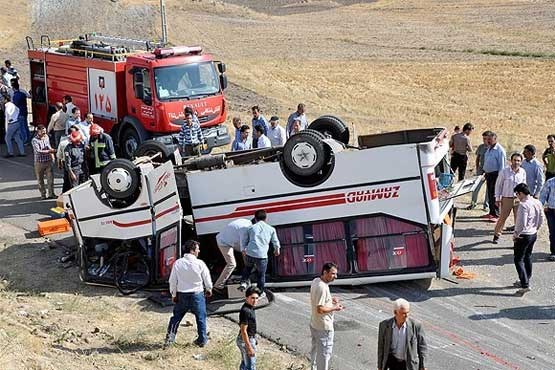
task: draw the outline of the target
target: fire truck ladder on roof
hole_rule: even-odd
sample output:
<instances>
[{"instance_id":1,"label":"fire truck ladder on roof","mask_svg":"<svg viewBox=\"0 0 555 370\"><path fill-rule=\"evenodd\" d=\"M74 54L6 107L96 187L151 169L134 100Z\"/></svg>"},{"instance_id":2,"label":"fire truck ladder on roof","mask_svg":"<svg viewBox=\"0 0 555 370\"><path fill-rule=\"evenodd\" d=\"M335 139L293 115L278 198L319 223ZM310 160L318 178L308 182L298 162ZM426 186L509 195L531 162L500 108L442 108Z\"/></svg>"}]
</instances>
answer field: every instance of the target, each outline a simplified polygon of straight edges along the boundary
<instances>
[{"instance_id":1,"label":"fire truck ladder on roof","mask_svg":"<svg viewBox=\"0 0 555 370\"><path fill-rule=\"evenodd\" d=\"M118 45L131 47L135 50L143 50L150 51L159 46L159 45L153 42L154 41L135 39L125 38L121 37L104 35L100 34L93 33L85 35L85 40L90 41L99 41L104 42L108 44Z\"/></svg>"}]
</instances>

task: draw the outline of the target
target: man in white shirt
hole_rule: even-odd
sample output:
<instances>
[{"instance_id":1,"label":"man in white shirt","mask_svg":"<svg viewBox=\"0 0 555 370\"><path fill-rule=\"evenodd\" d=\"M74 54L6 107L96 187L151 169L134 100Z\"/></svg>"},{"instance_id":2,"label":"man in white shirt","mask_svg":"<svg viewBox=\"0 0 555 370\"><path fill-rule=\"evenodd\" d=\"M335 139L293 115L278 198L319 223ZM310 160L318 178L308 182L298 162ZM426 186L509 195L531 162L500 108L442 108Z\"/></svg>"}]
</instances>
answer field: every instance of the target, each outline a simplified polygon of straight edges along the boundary
<instances>
[{"instance_id":1,"label":"man in white shirt","mask_svg":"<svg viewBox=\"0 0 555 370\"><path fill-rule=\"evenodd\" d=\"M305 113L305 106L303 103L299 103L296 111L291 114L288 118L286 129L287 138L294 134L293 129L294 120L298 120L299 127L298 129L299 131L308 128L308 122Z\"/></svg>"},{"instance_id":2,"label":"man in white shirt","mask_svg":"<svg viewBox=\"0 0 555 370\"><path fill-rule=\"evenodd\" d=\"M14 104L13 104L9 95L4 96L5 103L4 107L5 117L6 133L5 140L7 148L7 155L4 156L7 158L14 156L14 150L12 140L16 142L19 152L19 156L25 156L23 141L19 132L20 131L19 116L20 111L18 107Z\"/></svg>"},{"instance_id":3,"label":"man in white shirt","mask_svg":"<svg viewBox=\"0 0 555 370\"><path fill-rule=\"evenodd\" d=\"M312 344L311 351L311 370L329 370L333 347L334 333L334 312L344 310L338 299L330 295L329 284L337 278L337 266L333 263L325 263L323 266L321 276L313 280L310 288L311 314L310 327Z\"/></svg>"},{"instance_id":4,"label":"man in white shirt","mask_svg":"<svg viewBox=\"0 0 555 370\"><path fill-rule=\"evenodd\" d=\"M268 130L268 137L270 140L272 147L281 146L285 145L286 137L285 129L279 125L279 118L276 116L272 116L270 120L270 127Z\"/></svg>"},{"instance_id":5,"label":"man in white shirt","mask_svg":"<svg viewBox=\"0 0 555 370\"><path fill-rule=\"evenodd\" d=\"M519 183L526 183L526 171L521 167L522 159L522 155L519 153L513 153L511 156L511 165L502 169L498 175L495 186L495 200L497 204L497 207L500 207L500 214L496 224L494 232L493 243L497 244L506 221L512 211L515 218L518 205L518 200L515 196L514 189Z\"/></svg>"},{"instance_id":6,"label":"man in white shirt","mask_svg":"<svg viewBox=\"0 0 555 370\"><path fill-rule=\"evenodd\" d=\"M94 117L92 113L87 113L85 117L85 120L80 122L78 126L85 140L85 144L88 144L90 137L90 127L94 122Z\"/></svg>"},{"instance_id":7,"label":"man in white shirt","mask_svg":"<svg viewBox=\"0 0 555 370\"><path fill-rule=\"evenodd\" d=\"M205 263L201 260L197 258L200 252L200 244L196 241L192 240L188 240L183 246L184 255L174 263L169 280L169 286L172 299L175 304L172 317L169 322L165 343L166 346L175 343L176 334L180 323L187 312L192 312L195 316L196 320L198 337L193 343L200 347L204 347L208 340L206 322L207 317L205 295L209 298L212 294L212 283L209 271Z\"/></svg>"},{"instance_id":8,"label":"man in white shirt","mask_svg":"<svg viewBox=\"0 0 555 370\"><path fill-rule=\"evenodd\" d=\"M520 202L516 216L515 229L513 237L514 243L514 261L519 279L514 285L520 288L515 294L521 296L530 290L529 281L532 274L532 263L531 256L533 248L537 238L537 233L543 221L543 208L540 201L531 196L529 188L526 184L522 183L513 188Z\"/></svg>"},{"instance_id":9,"label":"man in white shirt","mask_svg":"<svg viewBox=\"0 0 555 370\"><path fill-rule=\"evenodd\" d=\"M257 149L267 148L271 148L272 146L270 139L264 134L264 128L261 126L255 126L255 130L254 135L257 140Z\"/></svg>"},{"instance_id":10,"label":"man in white shirt","mask_svg":"<svg viewBox=\"0 0 555 370\"><path fill-rule=\"evenodd\" d=\"M236 267L236 260L234 254L235 251L241 253L241 246L247 238L247 233L250 226L252 226L252 222L247 219L237 219L226 225L222 231L216 235L217 244L220 251L226 262L226 265L214 285L214 289L224 289L226 281L227 281Z\"/></svg>"}]
</instances>

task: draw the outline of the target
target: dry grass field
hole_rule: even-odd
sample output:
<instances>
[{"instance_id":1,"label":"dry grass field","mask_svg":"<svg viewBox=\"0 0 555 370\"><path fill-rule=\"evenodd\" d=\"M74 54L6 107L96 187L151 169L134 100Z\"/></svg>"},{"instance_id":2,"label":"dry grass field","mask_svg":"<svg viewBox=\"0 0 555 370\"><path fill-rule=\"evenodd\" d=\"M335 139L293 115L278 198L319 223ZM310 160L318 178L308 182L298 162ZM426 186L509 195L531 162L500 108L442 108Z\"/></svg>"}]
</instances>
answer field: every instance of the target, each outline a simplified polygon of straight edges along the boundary
<instances>
[{"instance_id":1,"label":"dry grass field","mask_svg":"<svg viewBox=\"0 0 555 370\"><path fill-rule=\"evenodd\" d=\"M546 134L554 132L555 112L555 2L548 0L421 0L417 1L399 0L356 1L348 0L166 0L170 41L174 44L198 44L228 64L230 116L238 115L249 122L248 107L259 104L267 116L276 114L284 118L301 102L307 103L309 119L322 114L335 114L354 126L358 134L417 127L441 126L452 127L470 120L477 126L474 143L480 141L479 132L489 128L499 133L501 143L511 150L520 150L524 144L532 143L543 149ZM142 298L121 298L111 290L84 287L77 279L75 269L66 270L55 267L55 254L36 240L26 241L18 231L2 229L14 237L3 238L0 250L3 260L0 270L0 369L152 369L156 368L231 369L238 361L233 342L236 326L219 318L212 321L214 344L200 351L184 344L165 352L159 346L169 314L145 306ZM48 33L53 38L65 38L92 31L138 38L159 37L158 0L36 0L17 3L0 0L4 10L0 16L0 58L12 58L26 79L24 36ZM267 355L259 368L281 370L304 361L278 351L276 346L265 342L263 349ZM183 328L182 342L193 340L190 328ZM20 261L39 261L30 272ZM192 360L192 354L206 355L203 361Z\"/></svg>"}]
</instances>

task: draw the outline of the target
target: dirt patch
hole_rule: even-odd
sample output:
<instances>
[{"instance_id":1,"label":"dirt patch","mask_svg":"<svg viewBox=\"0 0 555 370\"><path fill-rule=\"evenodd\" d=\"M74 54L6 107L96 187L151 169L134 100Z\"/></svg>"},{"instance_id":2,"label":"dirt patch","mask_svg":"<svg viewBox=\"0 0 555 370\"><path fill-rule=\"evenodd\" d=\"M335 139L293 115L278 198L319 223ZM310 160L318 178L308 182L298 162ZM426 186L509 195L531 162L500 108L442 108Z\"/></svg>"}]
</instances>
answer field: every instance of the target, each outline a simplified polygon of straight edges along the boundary
<instances>
[{"instance_id":1,"label":"dirt patch","mask_svg":"<svg viewBox=\"0 0 555 370\"><path fill-rule=\"evenodd\" d=\"M56 261L64 252L58 247L45 243L43 239L27 239L21 230L7 224L0 224L4 235L0 239L0 327L0 368L13 370L44 369L180 369L184 368L201 370L230 369L238 366L239 356L235 343L237 325L223 318L210 317L208 323L210 342L205 348L200 349L192 345L196 331L193 316L187 315L181 326L176 346L166 350L162 348L167 322L171 314L171 308L161 308L147 300L148 293L125 297L121 296L113 289L86 286L79 281L77 267L64 268ZM261 369L306 369L306 361L279 350L278 346L260 339L259 363Z\"/></svg>"}]
</instances>

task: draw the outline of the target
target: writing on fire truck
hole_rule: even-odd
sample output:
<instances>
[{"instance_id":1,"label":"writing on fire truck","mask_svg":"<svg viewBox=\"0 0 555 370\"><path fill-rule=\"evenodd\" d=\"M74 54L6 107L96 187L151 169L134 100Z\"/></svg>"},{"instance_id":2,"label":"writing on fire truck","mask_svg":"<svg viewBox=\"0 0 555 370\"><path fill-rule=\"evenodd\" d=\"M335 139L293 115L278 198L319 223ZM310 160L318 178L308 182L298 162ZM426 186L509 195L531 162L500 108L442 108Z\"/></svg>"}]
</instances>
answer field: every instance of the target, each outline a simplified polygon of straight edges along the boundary
<instances>
[{"instance_id":1,"label":"writing on fire truck","mask_svg":"<svg viewBox=\"0 0 555 370\"><path fill-rule=\"evenodd\" d=\"M177 142L177 135L184 122L183 108L188 105L196 112L206 140L208 151L215 147L229 144L230 138L225 123L227 108L224 92L227 86L226 67L224 63L215 61L210 54L203 53L201 47L161 47L145 41L89 34L77 39L56 41L50 41L48 36L41 36L40 46L35 47L33 40L27 36L28 53L31 79L33 123L38 124L47 124L52 107L66 95L72 96L74 104L82 110L91 112L95 117L95 121L111 134L123 157L132 158L138 150L143 154L153 150L162 151L167 155L172 154Z\"/></svg>"}]
</instances>

